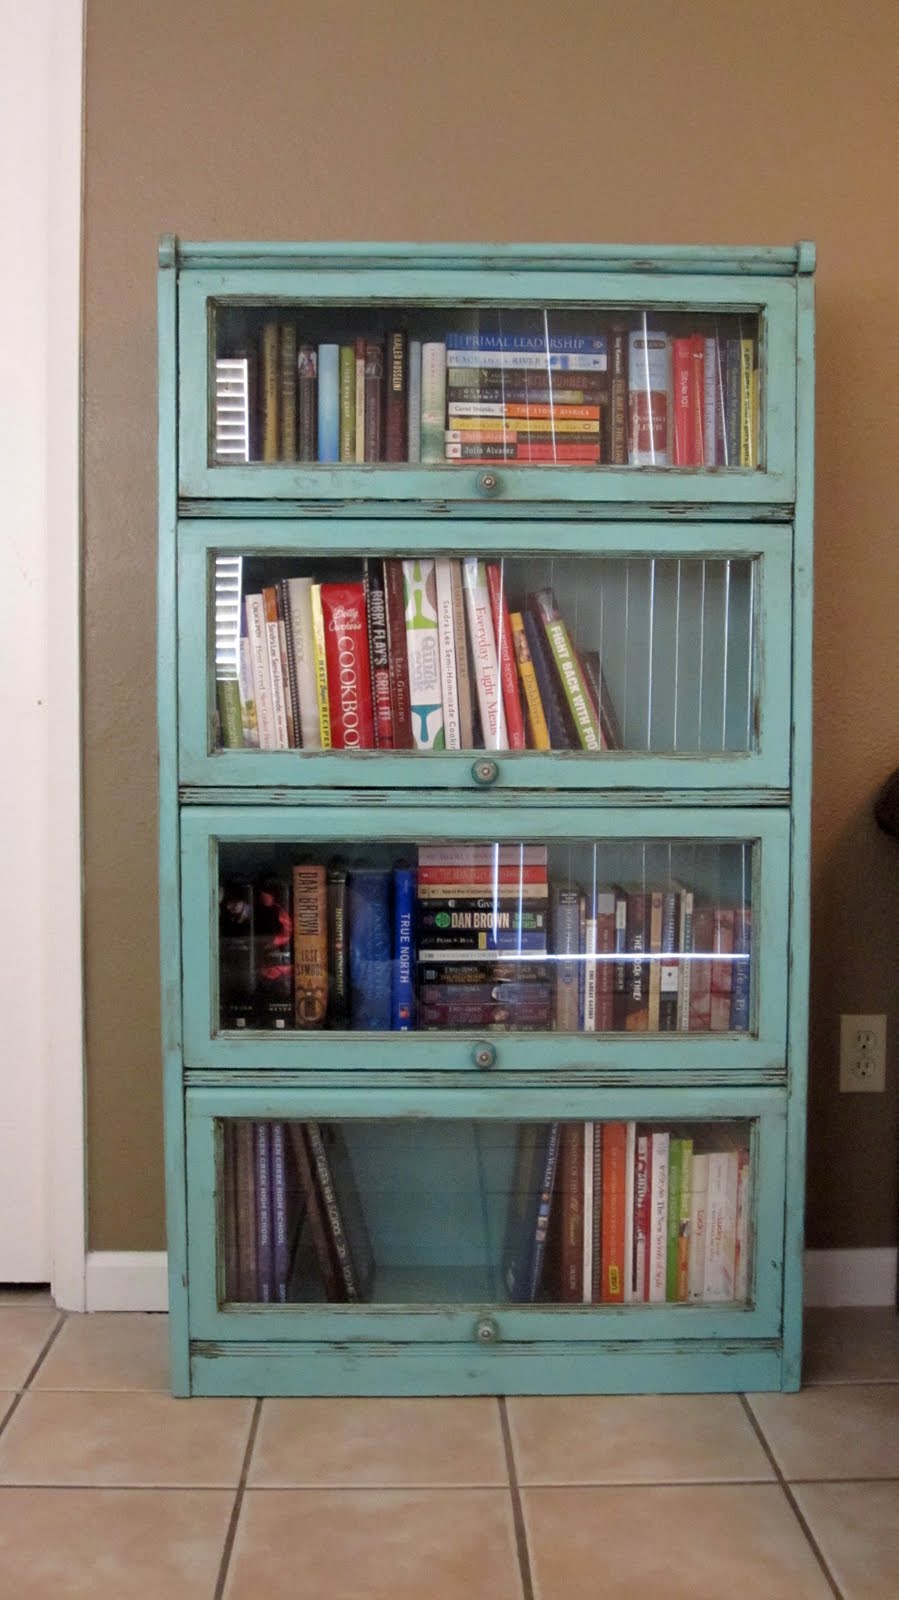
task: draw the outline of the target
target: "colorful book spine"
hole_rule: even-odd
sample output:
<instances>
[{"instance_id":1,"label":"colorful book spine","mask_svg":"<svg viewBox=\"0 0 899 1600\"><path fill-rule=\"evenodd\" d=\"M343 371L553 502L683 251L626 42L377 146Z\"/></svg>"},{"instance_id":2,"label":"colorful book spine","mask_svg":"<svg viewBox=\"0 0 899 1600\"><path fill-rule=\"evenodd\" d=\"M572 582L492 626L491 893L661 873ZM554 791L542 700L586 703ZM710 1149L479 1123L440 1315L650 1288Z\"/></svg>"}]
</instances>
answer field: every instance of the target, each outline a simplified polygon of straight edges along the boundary
<instances>
[{"instance_id":1,"label":"colorful book spine","mask_svg":"<svg viewBox=\"0 0 899 1600\"><path fill-rule=\"evenodd\" d=\"M494 426L511 431L524 422L537 423L543 419L552 425L549 431L553 431L563 419L593 424L584 431L597 432L601 414L599 405L528 402L479 401L475 400L458 401L450 399L447 406L448 431L464 425L452 419L484 419L481 425L486 428ZM473 421L466 426L476 427L477 423ZM490 419L498 419L494 424Z\"/></svg>"},{"instance_id":2,"label":"colorful book spine","mask_svg":"<svg viewBox=\"0 0 899 1600\"><path fill-rule=\"evenodd\" d=\"M295 1026L300 1030L324 1028L328 1009L328 936L326 870L322 864L295 864L292 870L293 905Z\"/></svg>"},{"instance_id":3,"label":"colorful book spine","mask_svg":"<svg viewBox=\"0 0 899 1600\"><path fill-rule=\"evenodd\" d=\"M728 1302L734 1299L735 1291L737 1190L739 1166L737 1150L709 1152L709 1162L705 1265L703 1300L707 1302Z\"/></svg>"},{"instance_id":4,"label":"colorful book spine","mask_svg":"<svg viewBox=\"0 0 899 1600\"><path fill-rule=\"evenodd\" d=\"M671 339L672 380L673 394L672 465L681 467L692 466L694 458L694 419L692 399L692 342L690 336L677 336Z\"/></svg>"},{"instance_id":5,"label":"colorful book spine","mask_svg":"<svg viewBox=\"0 0 899 1600\"><path fill-rule=\"evenodd\" d=\"M561 1300L566 1303L579 1303L583 1296L583 1233L584 1215L583 1192L583 1155L584 1123L565 1123L562 1128L559 1157L559 1177L556 1203L559 1209L559 1287Z\"/></svg>"},{"instance_id":6,"label":"colorful book spine","mask_svg":"<svg viewBox=\"0 0 899 1600\"><path fill-rule=\"evenodd\" d=\"M669 1137L668 1196L666 1262L665 1276L666 1280L665 1297L668 1302L678 1301L678 1243L680 1228L682 1193L683 1154L684 1140L679 1137Z\"/></svg>"},{"instance_id":7,"label":"colorful book spine","mask_svg":"<svg viewBox=\"0 0 899 1600\"><path fill-rule=\"evenodd\" d=\"M546 844L492 843L456 843L436 845L421 845L418 850L419 871L430 868L461 868L467 877L472 868L486 867L539 868L544 877L547 871L548 852Z\"/></svg>"},{"instance_id":8,"label":"colorful book spine","mask_svg":"<svg viewBox=\"0 0 899 1600\"><path fill-rule=\"evenodd\" d=\"M406 460L408 379L407 336L403 330L392 330L387 334L386 345L385 423L385 459L389 462L398 462Z\"/></svg>"},{"instance_id":9,"label":"colorful book spine","mask_svg":"<svg viewBox=\"0 0 899 1600\"><path fill-rule=\"evenodd\" d=\"M444 459L444 430L446 423L446 382L447 374L446 347L443 342L428 341L422 344L420 458L423 463L441 463Z\"/></svg>"},{"instance_id":10,"label":"colorful book spine","mask_svg":"<svg viewBox=\"0 0 899 1600\"><path fill-rule=\"evenodd\" d=\"M373 729L375 746L379 749L394 749L392 702L391 697L389 648L383 566L380 560L365 558L363 565L363 583L368 631L370 677L373 706Z\"/></svg>"},{"instance_id":11,"label":"colorful book spine","mask_svg":"<svg viewBox=\"0 0 899 1600\"><path fill-rule=\"evenodd\" d=\"M260 750L273 750L277 748L272 692L270 656L263 594L252 593L245 596L245 607L258 730Z\"/></svg>"},{"instance_id":12,"label":"colorful book spine","mask_svg":"<svg viewBox=\"0 0 899 1600\"><path fill-rule=\"evenodd\" d=\"M598 1294L593 1297L604 1303L623 1303L625 1296L625 1196L627 1127L624 1121L609 1121L602 1124L601 1281Z\"/></svg>"},{"instance_id":13,"label":"colorful book spine","mask_svg":"<svg viewBox=\"0 0 899 1600\"><path fill-rule=\"evenodd\" d=\"M457 650L453 596L452 560L447 557L438 557L434 564L440 671L445 749L462 749L462 745L457 666ZM461 641L464 650L464 634Z\"/></svg>"},{"instance_id":14,"label":"colorful book spine","mask_svg":"<svg viewBox=\"0 0 899 1600\"><path fill-rule=\"evenodd\" d=\"M383 561L385 610L388 644L388 658L394 748L403 750L415 748L411 717L409 677L405 620L405 595L402 562L397 558L389 558Z\"/></svg>"},{"instance_id":15,"label":"colorful book spine","mask_svg":"<svg viewBox=\"0 0 899 1600\"><path fill-rule=\"evenodd\" d=\"M710 1012L709 1027L712 1032L725 1032L730 1026L733 975L734 911L732 907L715 906L713 914L713 954L710 966Z\"/></svg>"},{"instance_id":16,"label":"colorful book spine","mask_svg":"<svg viewBox=\"0 0 899 1600\"><path fill-rule=\"evenodd\" d=\"M410 1031L414 1026L415 872L411 866L399 865L393 868L393 916L394 938L391 997L391 1023L393 1031Z\"/></svg>"},{"instance_id":17,"label":"colorful book spine","mask_svg":"<svg viewBox=\"0 0 899 1600\"><path fill-rule=\"evenodd\" d=\"M308 1122L306 1128L310 1153L329 1231L329 1235L345 1300L355 1302L365 1298L366 1285L354 1256L343 1197L339 1194L330 1154L321 1125L316 1122Z\"/></svg>"},{"instance_id":18,"label":"colorful book spine","mask_svg":"<svg viewBox=\"0 0 899 1600\"><path fill-rule=\"evenodd\" d=\"M666 1296L668 1192L669 1133L662 1130L654 1130L651 1141L651 1156L648 1261L648 1300L653 1303L665 1302Z\"/></svg>"},{"instance_id":19,"label":"colorful book spine","mask_svg":"<svg viewBox=\"0 0 899 1600\"><path fill-rule=\"evenodd\" d=\"M390 909L391 876L387 870L358 868L349 873L347 898L348 904L350 1010L350 1024L353 1029L379 1031L391 1029L392 931Z\"/></svg>"},{"instance_id":20,"label":"colorful book spine","mask_svg":"<svg viewBox=\"0 0 899 1600\"><path fill-rule=\"evenodd\" d=\"M294 462L297 458L297 339L295 325L282 321L279 332L279 377L280 399L279 426L279 458L285 462Z\"/></svg>"},{"instance_id":21,"label":"colorful book spine","mask_svg":"<svg viewBox=\"0 0 899 1600\"><path fill-rule=\"evenodd\" d=\"M736 908L734 914L733 947L733 963L729 1026L732 1031L748 1031L750 1020L751 965L751 908L742 904Z\"/></svg>"},{"instance_id":22,"label":"colorful book spine","mask_svg":"<svg viewBox=\"0 0 899 1600\"><path fill-rule=\"evenodd\" d=\"M362 581L342 584L328 583L319 586L323 618L332 747L338 749L374 749L373 707L369 663L368 631L364 587Z\"/></svg>"},{"instance_id":23,"label":"colorful book spine","mask_svg":"<svg viewBox=\"0 0 899 1600\"><path fill-rule=\"evenodd\" d=\"M228 878L221 884L219 893L218 942L219 968L219 1026L224 1029L253 1027L256 983L254 938L254 885L249 879Z\"/></svg>"},{"instance_id":24,"label":"colorful book spine","mask_svg":"<svg viewBox=\"0 0 899 1600\"><path fill-rule=\"evenodd\" d=\"M533 597L533 606L545 633L578 737L581 748L595 752L602 749L601 733L593 710L590 692L571 642L567 627L560 615L552 589L536 591Z\"/></svg>"},{"instance_id":25,"label":"colorful book spine","mask_svg":"<svg viewBox=\"0 0 899 1600\"><path fill-rule=\"evenodd\" d=\"M317 453L318 423L317 383L318 353L314 346L305 343L298 345L297 356L297 457L300 462L315 461Z\"/></svg>"},{"instance_id":26,"label":"colorful book spine","mask_svg":"<svg viewBox=\"0 0 899 1600\"><path fill-rule=\"evenodd\" d=\"M629 463L633 466L667 466L669 462L668 429L668 376L669 342L666 333L647 330L644 319L644 328L629 334L628 356Z\"/></svg>"},{"instance_id":27,"label":"colorful book spine","mask_svg":"<svg viewBox=\"0 0 899 1600\"><path fill-rule=\"evenodd\" d=\"M356 453L355 429L356 423L356 372L355 349L353 344L344 344L339 347L339 458L341 462L354 462Z\"/></svg>"},{"instance_id":28,"label":"colorful book spine","mask_svg":"<svg viewBox=\"0 0 899 1600\"><path fill-rule=\"evenodd\" d=\"M279 460L280 431L279 411L280 391L279 358L279 326L276 318L267 318L263 325L261 339L262 429L263 462L274 463Z\"/></svg>"},{"instance_id":29,"label":"colorful book spine","mask_svg":"<svg viewBox=\"0 0 899 1600\"><path fill-rule=\"evenodd\" d=\"M354 428L354 459L357 464L365 463L365 427L366 419L365 362L366 342L364 337L358 335L354 341L353 349L354 361L354 385L355 405Z\"/></svg>"},{"instance_id":30,"label":"colorful book spine","mask_svg":"<svg viewBox=\"0 0 899 1600\"><path fill-rule=\"evenodd\" d=\"M293 1028L294 1021L292 899L290 878L271 876L264 879L254 890L254 948L256 1025L264 1029L283 1030Z\"/></svg>"},{"instance_id":31,"label":"colorful book spine","mask_svg":"<svg viewBox=\"0 0 899 1600\"><path fill-rule=\"evenodd\" d=\"M460 747L464 750L474 749L474 692L470 667L461 561L457 558L450 558L450 578L454 637Z\"/></svg>"},{"instance_id":32,"label":"colorful book spine","mask_svg":"<svg viewBox=\"0 0 899 1600\"><path fill-rule=\"evenodd\" d=\"M610 1031L614 1028L614 973L613 958L616 948L616 897L614 891L606 889L597 891L595 899L595 920L596 928L595 951L595 1031L601 1032Z\"/></svg>"},{"instance_id":33,"label":"colorful book spine","mask_svg":"<svg viewBox=\"0 0 899 1600\"><path fill-rule=\"evenodd\" d=\"M639 1302L646 1302L649 1298L649 1245L651 1214L651 1157L652 1135L645 1131L638 1131L636 1137L634 1187L634 1265L633 1269L634 1299Z\"/></svg>"},{"instance_id":34,"label":"colorful book spine","mask_svg":"<svg viewBox=\"0 0 899 1600\"><path fill-rule=\"evenodd\" d=\"M479 369L487 359L491 369L501 371L515 371L526 370L544 374L551 372L604 373L607 368L607 355L603 353L574 353L556 352L542 353L536 350L454 349L445 353L449 369Z\"/></svg>"},{"instance_id":35,"label":"colorful book spine","mask_svg":"<svg viewBox=\"0 0 899 1600\"><path fill-rule=\"evenodd\" d=\"M712 467L718 465L718 426L720 370L717 339L713 337L705 337L703 343L703 466Z\"/></svg>"},{"instance_id":36,"label":"colorful book spine","mask_svg":"<svg viewBox=\"0 0 899 1600\"><path fill-rule=\"evenodd\" d=\"M328 865L326 885L328 945L328 1003L327 1024L330 1029L346 1029L350 1023L347 890L347 870L343 862L333 861Z\"/></svg>"},{"instance_id":37,"label":"colorful book spine","mask_svg":"<svg viewBox=\"0 0 899 1600\"><path fill-rule=\"evenodd\" d=\"M757 465L754 392L754 342L752 338L741 337L739 342L740 362L740 385L739 389L740 401L739 425L740 429L740 448L739 463L741 467L753 467Z\"/></svg>"},{"instance_id":38,"label":"colorful book spine","mask_svg":"<svg viewBox=\"0 0 899 1600\"><path fill-rule=\"evenodd\" d=\"M563 1032L574 1032L578 1030L578 979L579 911L580 895L578 890L554 884L550 888L552 947L555 960L555 1030Z\"/></svg>"},{"instance_id":39,"label":"colorful book spine","mask_svg":"<svg viewBox=\"0 0 899 1600\"><path fill-rule=\"evenodd\" d=\"M285 1124L280 1120L270 1123L271 1188L273 1279L273 1299L278 1303L286 1303L288 1296L288 1279L290 1263L290 1237Z\"/></svg>"},{"instance_id":40,"label":"colorful book spine","mask_svg":"<svg viewBox=\"0 0 899 1600\"><path fill-rule=\"evenodd\" d=\"M433 560L409 559L402 562L405 604L406 651L408 667L412 729L415 749L438 750L445 746L435 565Z\"/></svg>"},{"instance_id":41,"label":"colorful book spine","mask_svg":"<svg viewBox=\"0 0 899 1600\"><path fill-rule=\"evenodd\" d=\"M612 465L628 465L628 334L626 329L617 327L612 329L609 337L610 389L608 441L608 459Z\"/></svg>"},{"instance_id":42,"label":"colorful book spine","mask_svg":"<svg viewBox=\"0 0 899 1600\"><path fill-rule=\"evenodd\" d=\"M545 751L551 748L549 731L545 715L534 665L528 643L523 614L514 611L510 616L510 624L519 680L525 705L527 728L527 746L532 749Z\"/></svg>"},{"instance_id":43,"label":"colorful book spine","mask_svg":"<svg viewBox=\"0 0 899 1600\"><path fill-rule=\"evenodd\" d=\"M274 1275L274 1247L271 1180L271 1128L268 1122L254 1122L254 1170L256 1194L257 1264L257 1288L256 1299L263 1303L271 1303L275 1298Z\"/></svg>"},{"instance_id":44,"label":"colorful book spine","mask_svg":"<svg viewBox=\"0 0 899 1600\"><path fill-rule=\"evenodd\" d=\"M511 351L535 353L540 357L554 353L578 354L604 358L608 355L606 335L549 334L545 333L531 334L480 330L475 332L449 332L446 337L446 351L506 352Z\"/></svg>"},{"instance_id":45,"label":"colorful book spine","mask_svg":"<svg viewBox=\"0 0 899 1600\"><path fill-rule=\"evenodd\" d=\"M318 345L317 360L317 460L323 463L337 462L340 458L340 382L339 369L340 353L338 344L326 343Z\"/></svg>"},{"instance_id":46,"label":"colorful book spine","mask_svg":"<svg viewBox=\"0 0 899 1600\"><path fill-rule=\"evenodd\" d=\"M274 748L281 750L289 748L291 743L287 706L286 646L283 642L283 628L279 610L277 590L275 586L267 586L262 590L269 666L269 679L271 686L272 710L274 729Z\"/></svg>"},{"instance_id":47,"label":"colorful book spine","mask_svg":"<svg viewBox=\"0 0 899 1600\"><path fill-rule=\"evenodd\" d=\"M508 748L492 610L484 563L473 556L462 557L462 577L471 646L473 671L484 749L503 750Z\"/></svg>"},{"instance_id":48,"label":"colorful book spine","mask_svg":"<svg viewBox=\"0 0 899 1600\"><path fill-rule=\"evenodd\" d=\"M313 583L310 588L310 608L312 619L316 696L316 703L319 721L318 748L325 750L332 748L331 717L329 696L325 626L321 595L321 585Z\"/></svg>"},{"instance_id":49,"label":"colorful book spine","mask_svg":"<svg viewBox=\"0 0 899 1600\"><path fill-rule=\"evenodd\" d=\"M383 390L384 386L383 369L384 352L380 342L367 340L365 347L365 362L364 377L365 397L364 404L365 410L364 459L367 463L381 461L383 454Z\"/></svg>"},{"instance_id":50,"label":"colorful book spine","mask_svg":"<svg viewBox=\"0 0 899 1600\"><path fill-rule=\"evenodd\" d=\"M419 338L410 338L408 346L408 394L407 417L407 459L411 464L421 460L422 355L422 344Z\"/></svg>"},{"instance_id":51,"label":"colorful book spine","mask_svg":"<svg viewBox=\"0 0 899 1600\"><path fill-rule=\"evenodd\" d=\"M687 1299L691 1302L701 1302L704 1295L707 1208L708 1204L709 1154L694 1152L690 1188L689 1223L689 1241L687 1283Z\"/></svg>"},{"instance_id":52,"label":"colorful book spine","mask_svg":"<svg viewBox=\"0 0 899 1600\"><path fill-rule=\"evenodd\" d=\"M508 747L513 750L526 748L524 721L518 687L517 659L513 640L509 609L504 586L504 569L502 563L488 562L485 567L498 660L498 667L503 699Z\"/></svg>"},{"instance_id":53,"label":"colorful book spine","mask_svg":"<svg viewBox=\"0 0 899 1600\"><path fill-rule=\"evenodd\" d=\"M566 749L575 747L575 738L569 726L565 699L558 681L548 644L540 621L534 612L529 609L523 613L524 629L548 729L551 749Z\"/></svg>"}]
</instances>

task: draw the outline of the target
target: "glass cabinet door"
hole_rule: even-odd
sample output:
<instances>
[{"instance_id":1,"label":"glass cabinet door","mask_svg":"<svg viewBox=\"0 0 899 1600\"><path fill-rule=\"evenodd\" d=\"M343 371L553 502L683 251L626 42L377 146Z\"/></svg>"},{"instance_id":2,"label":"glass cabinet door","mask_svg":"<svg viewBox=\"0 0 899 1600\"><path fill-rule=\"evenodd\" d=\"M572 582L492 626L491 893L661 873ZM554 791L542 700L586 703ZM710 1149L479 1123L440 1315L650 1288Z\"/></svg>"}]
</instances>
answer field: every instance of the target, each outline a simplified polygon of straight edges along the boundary
<instances>
[{"instance_id":1,"label":"glass cabinet door","mask_svg":"<svg viewBox=\"0 0 899 1600\"><path fill-rule=\"evenodd\" d=\"M377 840L364 813L354 831L334 811L294 815L235 812L212 819L193 811L184 818L188 1053L200 1060L263 1065L281 1061L387 1071L426 1065L455 1069L569 1066L576 1070L619 1070L635 1051L660 1071L745 1070L783 1044L785 913L783 886L784 817L773 812L749 822L737 813L709 815L707 837L678 835L676 816L653 817L641 835L632 814L592 813L587 836L582 815L560 813L552 833L513 835L511 818L501 839L465 830L464 818L444 818L451 837L425 840L426 818L394 808Z\"/></svg>"},{"instance_id":2,"label":"glass cabinet door","mask_svg":"<svg viewBox=\"0 0 899 1600\"><path fill-rule=\"evenodd\" d=\"M488 291L478 273L268 272L219 274L213 289L202 272L181 274L182 492L230 496L365 494L371 498L426 494L539 499L559 488L565 497L609 496L611 479L642 478L639 493L667 500L733 497L735 479L750 485L738 498L789 498L792 445L791 369L795 335L794 287L789 278L664 273L638 282L608 273L565 272L564 261L551 273L492 273Z\"/></svg>"},{"instance_id":3,"label":"glass cabinet door","mask_svg":"<svg viewBox=\"0 0 899 1600\"><path fill-rule=\"evenodd\" d=\"M509 786L786 786L789 772L789 698L782 691L790 666L788 536L782 528L693 527L673 549L669 529L547 523L534 528L477 522L451 532L416 523L413 529L366 524L360 553L358 524L287 525L282 536L257 524L183 530L180 562L182 775L197 782L374 785Z\"/></svg>"}]
</instances>

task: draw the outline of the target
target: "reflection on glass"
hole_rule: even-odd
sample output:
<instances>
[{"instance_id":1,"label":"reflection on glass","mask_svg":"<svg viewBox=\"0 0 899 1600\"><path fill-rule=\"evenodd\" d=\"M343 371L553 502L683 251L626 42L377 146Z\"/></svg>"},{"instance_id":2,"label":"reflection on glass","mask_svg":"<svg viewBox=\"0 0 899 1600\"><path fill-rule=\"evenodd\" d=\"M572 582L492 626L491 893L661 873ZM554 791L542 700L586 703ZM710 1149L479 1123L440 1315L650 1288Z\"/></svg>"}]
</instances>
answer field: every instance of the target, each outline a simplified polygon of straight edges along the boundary
<instances>
[{"instance_id":1,"label":"reflection on glass","mask_svg":"<svg viewBox=\"0 0 899 1600\"><path fill-rule=\"evenodd\" d=\"M234 1303L518 1303L673 1305L746 1304L751 1299L752 1126L749 1121L714 1122L608 1121L522 1123L397 1121L336 1123L234 1120L219 1123L223 1183L218 1183L221 1299Z\"/></svg>"},{"instance_id":2,"label":"reflection on glass","mask_svg":"<svg viewBox=\"0 0 899 1600\"><path fill-rule=\"evenodd\" d=\"M219 467L242 462L348 465L398 463L539 466L715 469L759 466L759 320L757 312L721 313L650 308L467 308L277 305L253 306L212 305L215 363L210 460Z\"/></svg>"},{"instance_id":3,"label":"reflection on glass","mask_svg":"<svg viewBox=\"0 0 899 1600\"><path fill-rule=\"evenodd\" d=\"M212 557L217 745L228 749L569 751L598 754L611 750L660 753L747 752L754 744L756 563L750 558L492 556L457 557L309 558L218 554Z\"/></svg>"},{"instance_id":4,"label":"reflection on glass","mask_svg":"<svg viewBox=\"0 0 899 1600\"><path fill-rule=\"evenodd\" d=\"M221 844L219 848L219 1027L225 1029L292 1031L299 1030L709 1033L748 1030L752 1024L752 848L748 842L664 840L539 843L458 843L396 847Z\"/></svg>"}]
</instances>

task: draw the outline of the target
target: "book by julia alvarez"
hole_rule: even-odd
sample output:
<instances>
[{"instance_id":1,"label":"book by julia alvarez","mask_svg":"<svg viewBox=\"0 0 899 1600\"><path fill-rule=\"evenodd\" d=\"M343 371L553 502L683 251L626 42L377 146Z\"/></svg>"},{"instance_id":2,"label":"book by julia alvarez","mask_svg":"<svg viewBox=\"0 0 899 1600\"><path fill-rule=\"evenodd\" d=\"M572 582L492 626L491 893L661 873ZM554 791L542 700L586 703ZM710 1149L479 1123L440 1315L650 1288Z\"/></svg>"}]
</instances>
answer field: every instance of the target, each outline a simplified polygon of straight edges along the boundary
<instances>
[{"instance_id":1,"label":"book by julia alvarez","mask_svg":"<svg viewBox=\"0 0 899 1600\"><path fill-rule=\"evenodd\" d=\"M374 732L368 634L364 586L361 581L343 584L327 583L321 584L321 602L324 631L332 747L336 749L374 749Z\"/></svg>"}]
</instances>

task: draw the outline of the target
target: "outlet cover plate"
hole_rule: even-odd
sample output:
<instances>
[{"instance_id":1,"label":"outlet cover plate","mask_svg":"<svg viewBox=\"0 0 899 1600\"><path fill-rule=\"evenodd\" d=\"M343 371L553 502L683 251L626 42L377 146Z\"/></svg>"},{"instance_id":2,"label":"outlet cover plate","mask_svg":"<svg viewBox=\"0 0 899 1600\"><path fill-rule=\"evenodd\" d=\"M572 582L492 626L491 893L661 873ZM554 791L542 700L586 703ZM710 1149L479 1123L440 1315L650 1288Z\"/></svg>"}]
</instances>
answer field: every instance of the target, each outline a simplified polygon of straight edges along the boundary
<instances>
[{"instance_id":1,"label":"outlet cover plate","mask_svg":"<svg viewBox=\"0 0 899 1600\"><path fill-rule=\"evenodd\" d=\"M840 1093L883 1093L885 1089L886 1035L886 1014L843 1014L840 1018Z\"/></svg>"}]
</instances>

